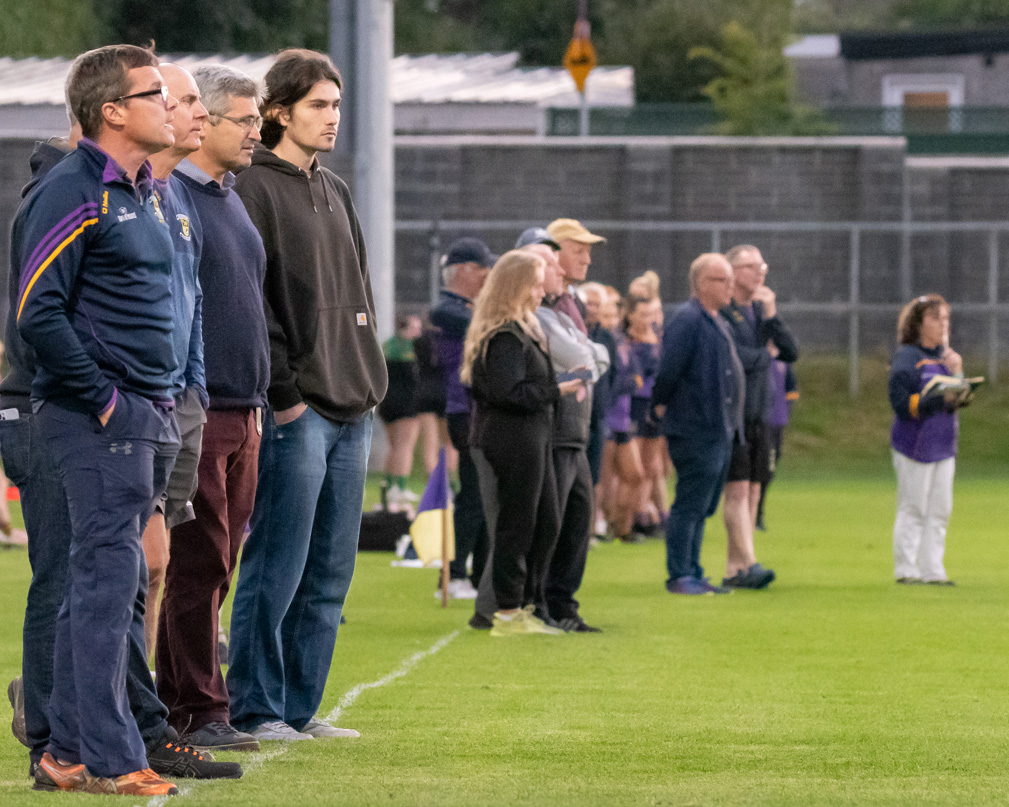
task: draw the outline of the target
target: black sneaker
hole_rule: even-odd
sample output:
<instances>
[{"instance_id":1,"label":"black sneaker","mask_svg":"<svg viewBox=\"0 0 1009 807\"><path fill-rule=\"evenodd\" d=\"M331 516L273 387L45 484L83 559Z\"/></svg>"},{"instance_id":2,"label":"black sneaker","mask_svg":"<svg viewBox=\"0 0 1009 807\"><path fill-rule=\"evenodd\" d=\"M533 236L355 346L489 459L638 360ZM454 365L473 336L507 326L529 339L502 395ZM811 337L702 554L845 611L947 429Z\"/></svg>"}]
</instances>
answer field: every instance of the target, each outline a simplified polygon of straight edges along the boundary
<instances>
[{"instance_id":1,"label":"black sneaker","mask_svg":"<svg viewBox=\"0 0 1009 807\"><path fill-rule=\"evenodd\" d=\"M200 751L209 750L259 751L260 747L259 741L252 735L236 730L228 723L224 721L212 721L185 735L182 739L183 743Z\"/></svg>"},{"instance_id":2,"label":"black sneaker","mask_svg":"<svg viewBox=\"0 0 1009 807\"><path fill-rule=\"evenodd\" d=\"M746 588L748 580L746 572L741 570L731 577L723 577L722 582L722 586L728 588Z\"/></svg>"},{"instance_id":3,"label":"black sneaker","mask_svg":"<svg viewBox=\"0 0 1009 807\"><path fill-rule=\"evenodd\" d=\"M731 577L722 578L722 587L734 589L743 589L760 590L766 588L775 578L775 574L772 570L764 568L758 562L745 571L741 570Z\"/></svg>"},{"instance_id":4,"label":"black sneaker","mask_svg":"<svg viewBox=\"0 0 1009 807\"><path fill-rule=\"evenodd\" d=\"M748 569L747 574L751 584L747 587L758 590L765 588L776 579L776 575L773 570L765 568L760 563L755 563Z\"/></svg>"},{"instance_id":5,"label":"black sneaker","mask_svg":"<svg viewBox=\"0 0 1009 807\"><path fill-rule=\"evenodd\" d=\"M471 628L477 630L490 630L493 626L492 620L479 613L475 613L469 620L468 623Z\"/></svg>"},{"instance_id":6,"label":"black sneaker","mask_svg":"<svg viewBox=\"0 0 1009 807\"><path fill-rule=\"evenodd\" d=\"M702 586L707 588L710 593L717 595L732 594L732 589L729 587L716 585L710 582L709 578L705 577L700 579L699 581Z\"/></svg>"},{"instance_id":7,"label":"black sneaker","mask_svg":"<svg viewBox=\"0 0 1009 807\"><path fill-rule=\"evenodd\" d=\"M603 632L600 628L588 625L578 614L574 616L563 618L557 623L560 628L566 632L593 633L599 633Z\"/></svg>"},{"instance_id":8,"label":"black sneaker","mask_svg":"<svg viewBox=\"0 0 1009 807\"><path fill-rule=\"evenodd\" d=\"M165 739L147 754L149 767L158 775L174 778L209 779L238 779L244 774L239 763L214 761L213 756L208 753L203 753L182 742L177 741L173 742Z\"/></svg>"},{"instance_id":9,"label":"black sneaker","mask_svg":"<svg viewBox=\"0 0 1009 807\"><path fill-rule=\"evenodd\" d=\"M23 745L30 748L27 738L24 705L24 697L23 676L18 676L9 683L7 693L13 712L11 727L13 735Z\"/></svg>"},{"instance_id":10,"label":"black sneaker","mask_svg":"<svg viewBox=\"0 0 1009 807\"><path fill-rule=\"evenodd\" d=\"M543 607L536 607L533 612L533 615L549 627L557 629L561 629L559 623L551 617Z\"/></svg>"}]
</instances>

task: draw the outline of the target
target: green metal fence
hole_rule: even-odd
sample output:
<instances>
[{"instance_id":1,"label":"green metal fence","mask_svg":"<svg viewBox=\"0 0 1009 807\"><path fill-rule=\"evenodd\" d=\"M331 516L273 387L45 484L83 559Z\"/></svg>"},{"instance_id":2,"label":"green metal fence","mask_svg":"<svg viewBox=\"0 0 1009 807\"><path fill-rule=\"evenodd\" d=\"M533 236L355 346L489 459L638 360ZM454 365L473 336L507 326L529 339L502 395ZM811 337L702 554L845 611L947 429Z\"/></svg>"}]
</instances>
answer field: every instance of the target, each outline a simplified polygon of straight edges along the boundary
<instances>
[{"instance_id":1,"label":"green metal fence","mask_svg":"<svg viewBox=\"0 0 1009 807\"><path fill-rule=\"evenodd\" d=\"M909 154L1009 154L1009 107L967 107L943 109L907 110L897 107L843 107L822 110L838 135L865 136L903 136L907 138ZM614 107L594 108L590 111L589 134L596 136L681 136L716 134L719 117L709 103L690 104L639 104L633 107ZM579 135L579 113L578 109L550 108L547 117L547 134L557 136Z\"/></svg>"}]
</instances>

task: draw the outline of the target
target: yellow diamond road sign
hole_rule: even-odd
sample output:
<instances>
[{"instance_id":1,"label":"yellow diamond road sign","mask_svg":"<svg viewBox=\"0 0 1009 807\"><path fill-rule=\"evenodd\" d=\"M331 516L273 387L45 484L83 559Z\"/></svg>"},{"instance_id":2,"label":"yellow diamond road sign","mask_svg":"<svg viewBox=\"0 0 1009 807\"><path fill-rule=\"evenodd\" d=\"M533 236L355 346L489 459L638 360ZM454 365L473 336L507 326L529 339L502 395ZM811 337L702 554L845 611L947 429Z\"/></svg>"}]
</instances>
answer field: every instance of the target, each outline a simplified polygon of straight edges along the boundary
<instances>
[{"instance_id":1,"label":"yellow diamond road sign","mask_svg":"<svg viewBox=\"0 0 1009 807\"><path fill-rule=\"evenodd\" d=\"M596 52L588 37L581 37L576 35L571 41L565 54L563 64L574 80L579 92L584 94L586 80L590 72L597 64Z\"/></svg>"}]
</instances>

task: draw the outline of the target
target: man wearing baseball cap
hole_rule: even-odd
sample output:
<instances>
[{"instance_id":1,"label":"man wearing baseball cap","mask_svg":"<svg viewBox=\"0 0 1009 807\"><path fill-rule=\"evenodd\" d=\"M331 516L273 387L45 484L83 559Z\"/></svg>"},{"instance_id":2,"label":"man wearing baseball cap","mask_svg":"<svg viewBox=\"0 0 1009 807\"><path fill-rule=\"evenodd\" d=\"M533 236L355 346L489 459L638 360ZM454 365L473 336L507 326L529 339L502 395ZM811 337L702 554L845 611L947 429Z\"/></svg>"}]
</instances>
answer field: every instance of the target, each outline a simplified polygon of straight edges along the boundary
<instances>
[{"instance_id":1,"label":"man wearing baseball cap","mask_svg":"<svg viewBox=\"0 0 1009 807\"><path fill-rule=\"evenodd\" d=\"M568 285L566 292L558 298L556 309L568 315L584 334L588 334L584 319L584 306L572 293L572 285L585 282L588 267L591 263L591 249L594 244L605 243L606 238L592 233L577 220L568 218L561 218L553 221L546 229L547 235L559 246L558 257Z\"/></svg>"},{"instance_id":2,"label":"man wearing baseball cap","mask_svg":"<svg viewBox=\"0 0 1009 807\"><path fill-rule=\"evenodd\" d=\"M472 599L476 597L475 583L479 582L487 555L488 541L476 469L469 451L469 437L471 401L469 391L460 381L459 374L466 332L472 317L472 304L497 258L481 239L463 236L452 243L442 260L443 287L440 301L430 314L431 323L438 329L435 341L438 358L446 379L446 419L450 438L459 455L458 468L460 489L455 500L454 523L456 546L455 558L450 567L449 596L458 599ZM467 578L467 557L473 553L473 583ZM491 628L489 620L487 625L473 626Z\"/></svg>"},{"instance_id":3,"label":"man wearing baseball cap","mask_svg":"<svg viewBox=\"0 0 1009 807\"><path fill-rule=\"evenodd\" d=\"M519 249L527 246L541 244L549 247L556 252L561 249L560 245L554 240L550 236L545 228L539 227L530 227L523 231L517 240L515 248Z\"/></svg>"}]
</instances>

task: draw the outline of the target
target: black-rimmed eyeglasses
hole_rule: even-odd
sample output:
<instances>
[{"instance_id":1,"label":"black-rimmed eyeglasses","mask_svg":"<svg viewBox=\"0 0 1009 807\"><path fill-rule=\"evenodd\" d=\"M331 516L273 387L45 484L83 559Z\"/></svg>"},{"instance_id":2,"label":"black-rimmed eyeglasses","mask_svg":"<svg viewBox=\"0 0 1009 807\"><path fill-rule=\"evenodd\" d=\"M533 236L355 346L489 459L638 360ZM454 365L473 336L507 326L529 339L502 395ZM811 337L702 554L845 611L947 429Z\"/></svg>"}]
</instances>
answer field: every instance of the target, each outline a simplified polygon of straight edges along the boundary
<instances>
[{"instance_id":1,"label":"black-rimmed eyeglasses","mask_svg":"<svg viewBox=\"0 0 1009 807\"><path fill-rule=\"evenodd\" d=\"M167 86L163 85L159 88L121 96L113 100L112 103L119 103L126 100L145 97L161 96L162 103L167 107L169 95L169 90Z\"/></svg>"}]
</instances>

